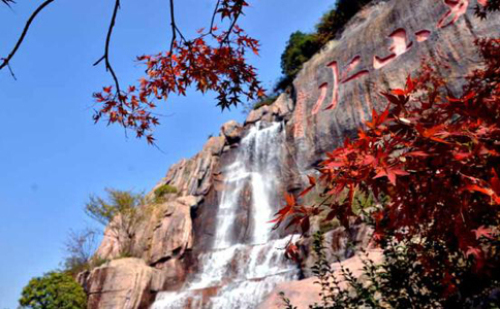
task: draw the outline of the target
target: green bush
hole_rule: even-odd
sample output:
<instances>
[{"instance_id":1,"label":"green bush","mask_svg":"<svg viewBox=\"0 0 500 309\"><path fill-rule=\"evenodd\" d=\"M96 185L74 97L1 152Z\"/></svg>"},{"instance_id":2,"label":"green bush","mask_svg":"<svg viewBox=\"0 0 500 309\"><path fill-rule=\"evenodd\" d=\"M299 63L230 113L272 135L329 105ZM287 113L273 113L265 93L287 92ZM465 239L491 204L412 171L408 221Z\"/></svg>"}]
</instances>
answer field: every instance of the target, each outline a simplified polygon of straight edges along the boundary
<instances>
[{"instance_id":1,"label":"green bush","mask_svg":"<svg viewBox=\"0 0 500 309\"><path fill-rule=\"evenodd\" d=\"M323 15L320 21L316 26L316 31L312 33L304 33L300 31L292 33L281 57L282 76L277 83L275 87L276 92L285 90L292 84L293 80L301 69L304 63L308 61L315 54L327 43L334 38L339 32L343 30L345 26L354 15L364 6L373 0L338 0L334 8Z\"/></svg>"},{"instance_id":2,"label":"green bush","mask_svg":"<svg viewBox=\"0 0 500 309\"><path fill-rule=\"evenodd\" d=\"M281 63L282 73L285 77L284 80L288 77L295 77L302 67L304 63L310 59L314 54L318 52L321 47L314 34L309 34L298 31L293 33L292 33L288 41L285 49L281 57Z\"/></svg>"},{"instance_id":3,"label":"green bush","mask_svg":"<svg viewBox=\"0 0 500 309\"><path fill-rule=\"evenodd\" d=\"M146 202L143 193L136 194L131 191L125 191L113 189L106 189L107 194L107 198L91 195L89 201L85 206L85 211L88 216L105 226L117 239L121 246L121 250L125 252L130 252L138 223L143 220L146 214L146 207L141 208Z\"/></svg>"},{"instance_id":4,"label":"green bush","mask_svg":"<svg viewBox=\"0 0 500 309\"><path fill-rule=\"evenodd\" d=\"M166 184L164 184L156 189L154 192L155 198L157 199L161 199L167 195L170 194L177 194L178 192L177 188L173 186Z\"/></svg>"},{"instance_id":5,"label":"green bush","mask_svg":"<svg viewBox=\"0 0 500 309\"><path fill-rule=\"evenodd\" d=\"M330 266L332 262L326 259L323 235L317 232L314 236L314 251L318 258L311 270L318 280L314 283L321 285L320 303L310 304L309 309L320 309L395 308L434 309L438 308L449 309L461 308L490 309L499 308L500 300L500 282L497 276L485 277L473 267L471 258L450 250L442 243L430 240L419 242L398 241L394 238L385 244L383 253L384 261L380 264L376 264L367 257L363 261L364 265L361 276L357 277L348 269L342 266L338 272ZM284 293L279 293L287 309L295 309L293 302L288 299ZM432 263L422 263L421 254L432 257ZM455 266L451 275L446 270L450 263ZM348 284L343 287L341 283Z\"/></svg>"},{"instance_id":6,"label":"green bush","mask_svg":"<svg viewBox=\"0 0 500 309\"><path fill-rule=\"evenodd\" d=\"M316 26L316 34L315 32L316 39L321 46L323 46L331 40L334 39L337 34L344 29L345 25L366 5L373 0L338 0L334 9L331 10L323 15L320 21Z\"/></svg>"},{"instance_id":7,"label":"green bush","mask_svg":"<svg viewBox=\"0 0 500 309\"><path fill-rule=\"evenodd\" d=\"M55 272L51 272L41 277L31 279L27 286L23 289L21 297L19 301L20 305L24 308L39 309L82 309L86 308L86 295L82 287L68 274Z\"/></svg>"}]
</instances>

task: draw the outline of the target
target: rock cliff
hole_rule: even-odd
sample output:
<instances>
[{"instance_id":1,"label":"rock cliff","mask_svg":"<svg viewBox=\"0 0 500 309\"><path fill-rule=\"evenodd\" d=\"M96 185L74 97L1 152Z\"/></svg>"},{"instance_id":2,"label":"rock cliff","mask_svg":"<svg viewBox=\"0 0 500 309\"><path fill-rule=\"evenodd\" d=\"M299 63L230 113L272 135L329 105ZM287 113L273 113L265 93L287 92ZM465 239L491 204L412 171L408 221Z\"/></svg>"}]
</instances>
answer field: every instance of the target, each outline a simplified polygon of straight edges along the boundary
<instances>
[{"instance_id":1,"label":"rock cliff","mask_svg":"<svg viewBox=\"0 0 500 309\"><path fill-rule=\"evenodd\" d=\"M212 249L217 240L220 206L229 187L224 173L241 153L241 148L258 123L281 123L284 136L279 141L279 167L275 172L279 180L274 189L280 192L293 192L302 188L306 181L305 176L312 171L324 153L337 147L345 137L354 134L358 126L370 118L372 109L382 110L386 103L378 93L392 87L400 87L408 74L416 72L422 61L446 63L451 73L446 76L457 86L452 91L458 92L466 73L480 64L473 42L478 37L498 36L500 32L500 18L493 16L483 22L474 16L475 1L464 0L454 1L429 0L413 1L392 0L388 1L375 1L356 15L337 39L331 42L305 65L293 84L293 90L283 94L272 104L250 112L244 124L230 122L223 125L219 136L211 137L198 155L173 165L153 190L163 185L177 187L178 194L169 194L161 203L153 203L154 193L148 195L154 207L145 206L143 219L137 224L130 252L132 257L119 258L120 242L108 230L96 255L111 261L87 273L81 274L80 279L90 297L89 309L120 308L149 308L160 291L180 291L187 281L202 270L201 257ZM235 223L229 228L229 242L233 244L248 244L258 228L250 215L255 198L256 188L244 183L238 192L238 208L233 215ZM317 293L311 279L281 283L259 308L276 308L279 302L275 294L281 290L288 291L291 299L305 308L310 295ZM366 246L369 233L361 228L357 231L334 230L330 232L330 247L347 258L353 255L342 244L342 239L351 238ZM190 303L178 308L201 308L210 297L216 297L225 284L222 280L220 285L203 289L198 303L191 299ZM278 229L268 240L282 239L295 231ZM306 238L299 241L305 247L302 267L309 265ZM270 205L270 211L276 211L280 205L276 200L274 205ZM243 257L253 251L240 250ZM259 277L256 281L265 281L265 277ZM351 264L356 265L356 260L349 260ZM251 308L259 307L256 302ZM290 280L300 278L294 275Z\"/></svg>"}]
</instances>

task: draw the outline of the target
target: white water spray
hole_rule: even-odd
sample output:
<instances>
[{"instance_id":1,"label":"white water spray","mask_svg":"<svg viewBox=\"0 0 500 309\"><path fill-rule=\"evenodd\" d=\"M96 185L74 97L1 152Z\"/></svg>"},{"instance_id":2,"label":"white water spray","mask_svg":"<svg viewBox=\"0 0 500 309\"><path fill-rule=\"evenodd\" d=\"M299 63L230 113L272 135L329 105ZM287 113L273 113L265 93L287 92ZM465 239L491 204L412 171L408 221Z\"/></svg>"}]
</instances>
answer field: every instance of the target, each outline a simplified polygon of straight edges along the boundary
<instances>
[{"instance_id":1,"label":"white water spray","mask_svg":"<svg viewBox=\"0 0 500 309\"><path fill-rule=\"evenodd\" d=\"M272 218L275 207L279 201L280 170L284 132L280 123L274 123L266 127L258 122L242 140L234 162L224 170L225 182L217 217L217 227L213 249L199 257L201 268L194 280L189 281L181 292L165 292L159 293L152 309L192 309L207 308L214 309L231 308L254 309L278 283L294 279L297 273L296 267L284 257L284 249L292 236L272 240L272 226L269 222ZM252 197L250 225L252 229L249 239L243 243L235 243L231 236L234 226L240 205L240 199L246 185L251 187Z\"/></svg>"}]
</instances>

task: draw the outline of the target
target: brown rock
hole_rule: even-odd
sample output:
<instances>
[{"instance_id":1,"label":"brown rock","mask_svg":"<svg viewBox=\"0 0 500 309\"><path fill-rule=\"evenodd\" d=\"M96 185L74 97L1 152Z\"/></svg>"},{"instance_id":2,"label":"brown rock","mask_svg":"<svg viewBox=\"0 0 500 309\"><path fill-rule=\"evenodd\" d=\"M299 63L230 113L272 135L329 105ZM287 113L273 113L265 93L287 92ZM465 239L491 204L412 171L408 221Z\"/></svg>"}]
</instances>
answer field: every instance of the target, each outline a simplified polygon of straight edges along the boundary
<instances>
[{"instance_id":1,"label":"brown rock","mask_svg":"<svg viewBox=\"0 0 500 309\"><path fill-rule=\"evenodd\" d=\"M173 209L173 213L169 215L159 219L158 223L155 227L152 235L149 259L150 263L153 265L163 260L167 260L175 257L179 257L183 255L186 249L192 248L192 224L190 214L190 204L195 204L197 200L193 197L183 197L176 201L176 202L159 205L160 209Z\"/></svg>"},{"instance_id":2,"label":"brown rock","mask_svg":"<svg viewBox=\"0 0 500 309\"><path fill-rule=\"evenodd\" d=\"M219 136L215 137L215 136L210 138L207 142L204 147L204 150L208 152L212 155L217 156L221 153L225 143L225 140L223 136Z\"/></svg>"},{"instance_id":3,"label":"brown rock","mask_svg":"<svg viewBox=\"0 0 500 309\"><path fill-rule=\"evenodd\" d=\"M258 306L258 309L264 309L283 308L283 302L279 295L280 292L284 292L286 297L290 299L292 304L299 309L307 309L312 304L321 300L319 295L321 288L318 284L314 283L318 279L313 277L307 279L283 283L278 285L269 296L269 297ZM364 256L357 255L340 263L334 263L330 266L336 270L334 274L337 279L341 278L340 265L351 270L355 277L359 277L362 273L363 264L362 261L367 258L373 260L376 264L382 262L383 259L382 250L372 250L367 252L368 256ZM341 282L340 286L345 288L347 286L345 282Z\"/></svg>"},{"instance_id":4,"label":"brown rock","mask_svg":"<svg viewBox=\"0 0 500 309\"><path fill-rule=\"evenodd\" d=\"M455 88L450 90L457 94L461 92L465 75L480 64L477 49L473 43L477 37L495 37L499 36L500 20L498 13L484 21L474 16L475 1L463 1L468 7L465 15L458 15L454 24L450 18L445 19L451 23L445 27L440 27L439 21L451 10L444 0L393 1L375 1L375 5L369 6L352 19L339 39L328 44L304 66L294 82L294 108L292 118L287 124L287 130L293 137L296 148L296 159L300 169L305 170L315 164L325 151L330 151L339 146L347 136L356 134L356 129L365 121L370 120L372 109L384 110L388 102L380 96L380 92L403 87L408 74L417 72L423 59L445 62L451 69L440 72L452 81ZM461 13L452 11L452 15ZM333 108L324 110L333 104Z\"/></svg>"},{"instance_id":5,"label":"brown rock","mask_svg":"<svg viewBox=\"0 0 500 309\"><path fill-rule=\"evenodd\" d=\"M247 117L246 122L245 120L245 125L252 124L257 122L261 120L265 115L269 114L269 106L263 106L256 110L252 110Z\"/></svg>"},{"instance_id":6,"label":"brown rock","mask_svg":"<svg viewBox=\"0 0 500 309\"><path fill-rule=\"evenodd\" d=\"M150 290L151 283L161 275L160 271L147 266L143 260L132 258L125 258L112 261L92 271L85 282L86 289L89 296L88 301L88 308L92 309L96 308L101 309L132 308L147 308L154 298L154 294Z\"/></svg>"},{"instance_id":7,"label":"brown rock","mask_svg":"<svg viewBox=\"0 0 500 309\"><path fill-rule=\"evenodd\" d=\"M240 124L239 125L236 121L232 120L224 124L221 128L221 134L225 137L229 144L233 144L239 142L241 138L241 135L243 131L243 129Z\"/></svg>"}]
</instances>

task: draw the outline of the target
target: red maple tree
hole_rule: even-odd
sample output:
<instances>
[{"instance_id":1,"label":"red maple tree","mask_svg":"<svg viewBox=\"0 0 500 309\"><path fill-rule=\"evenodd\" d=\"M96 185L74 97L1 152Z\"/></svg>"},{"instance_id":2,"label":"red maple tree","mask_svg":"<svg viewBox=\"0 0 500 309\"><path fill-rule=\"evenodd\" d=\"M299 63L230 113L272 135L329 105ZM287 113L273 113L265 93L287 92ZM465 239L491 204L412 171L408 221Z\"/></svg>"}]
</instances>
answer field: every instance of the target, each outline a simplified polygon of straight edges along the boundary
<instances>
[{"instance_id":1,"label":"red maple tree","mask_svg":"<svg viewBox=\"0 0 500 309\"><path fill-rule=\"evenodd\" d=\"M170 49L166 52L155 55L145 55L137 58L146 66L146 77L142 78L138 86L130 86L127 91L122 90L114 73L106 62L107 69L111 71L115 82L114 86L104 87L102 91L94 94L95 101L101 106L93 116L96 123L104 116L108 118L108 124L117 123L136 132L138 137L146 136L148 143L153 144L154 138L151 132L154 126L159 125L159 120L152 112L156 106L155 101L165 99L172 94L185 95L188 87L194 85L198 91L205 92L210 90L217 93L218 106L223 109L235 106L244 98L248 100L253 100L264 95L264 91L259 82L254 67L246 62L246 53L250 51L258 55L259 50L259 42L246 34L237 24L237 20L243 13L243 8L249 5L245 0L219 0L217 4L208 30L200 29L196 38L188 40L176 26L175 21L173 1L170 1L171 5L172 37ZM227 19L229 23L228 29L221 31L215 24L215 20L219 15L222 23Z\"/></svg>"},{"instance_id":2,"label":"red maple tree","mask_svg":"<svg viewBox=\"0 0 500 309\"><path fill-rule=\"evenodd\" d=\"M371 195L380 200L382 196L388 201L370 213L375 227L374 240L383 241L391 237L401 240L412 241L416 239L438 241L448 248L466 256L473 256L479 267L488 262L488 247L483 245L485 240L496 238L500 221L500 73L500 39L483 39L476 42L484 61L483 66L470 74L463 89L463 96L453 97L450 84L428 63L424 63L420 73L414 78L408 77L405 88L382 93L389 103L383 112L373 111L372 118L358 133L357 140L345 140L344 146L328 153L317 169L319 177L309 177L310 185L297 197L287 194L286 205L276 214L275 223L301 224L303 231L309 230L310 217L327 211L326 221L337 217L347 227L351 218L357 216L352 209L355 192ZM320 187L325 201L305 206L299 201L315 187ZM347 198L340 198L347 191Z\"/></svg>"}]
</instances>

